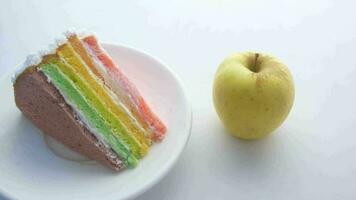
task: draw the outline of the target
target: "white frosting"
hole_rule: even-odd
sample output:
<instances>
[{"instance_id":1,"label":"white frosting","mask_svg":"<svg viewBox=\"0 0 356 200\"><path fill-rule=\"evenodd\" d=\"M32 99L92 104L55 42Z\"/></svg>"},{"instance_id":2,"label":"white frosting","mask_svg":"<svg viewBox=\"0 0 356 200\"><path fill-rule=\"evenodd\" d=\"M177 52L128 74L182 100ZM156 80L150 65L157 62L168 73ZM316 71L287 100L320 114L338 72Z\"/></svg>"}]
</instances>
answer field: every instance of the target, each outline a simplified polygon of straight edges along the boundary
<instances>
[{"instance_id":1,"label":"white frosting","mask_svg":"<svg viewBox=\"0 0 356 200\"><path fill-rule=\"evenodd\" d=\"M34 53L27 56L25 61L21 66L17 68L14 74L11 79L13 84L14 84L17 78L24 70L30 66L38 65L41 61L42 60L42 56L38 53Z\"/></svg>"},{"instance_id":2,"label":"white frosting","mask_svg":"<svg viewBox=\"0 0 356 200\"><path fill-rule=\"evenodd\" d=\"M17 68L14 74L11 79L13 84L14 84L17 78L26 68L37 65L42 61L42 57L46 55L53 54L55 53L57 48L68 41L68 37L75 34L79 36L80 37L84 37L89 35L93 35L93 33L86 30L78 30L74 28L71 28L60 35L54 40L55 42L40 50L35 53L33 53L28 56L27 57L25 61L21 66Z\"/></svg>"},{"instance_id":3,"label":"white frosting","mask_svg":"<svg viewBox=\"0 0 356 200\"><path fill-rule=\"evenodd\" d=\"M67 37L63 34L55 38L55 45L58 47L62 45L68 41Z\"/></svg>"},{"instance_id":4,"label":"white frosting","mask_svg":"<svg viewBox=\"0 0 356 200\"><path fill-rule=\"evenodd\" d=\"M95 33L91 31L89 31L86 29L81 29L79 30L75 28L71 28L69 29L63 33L66 37L69 37L73 35L78 35L79 37L83 37L91 35L95 35Z\"/></svg>"}]
</instances>

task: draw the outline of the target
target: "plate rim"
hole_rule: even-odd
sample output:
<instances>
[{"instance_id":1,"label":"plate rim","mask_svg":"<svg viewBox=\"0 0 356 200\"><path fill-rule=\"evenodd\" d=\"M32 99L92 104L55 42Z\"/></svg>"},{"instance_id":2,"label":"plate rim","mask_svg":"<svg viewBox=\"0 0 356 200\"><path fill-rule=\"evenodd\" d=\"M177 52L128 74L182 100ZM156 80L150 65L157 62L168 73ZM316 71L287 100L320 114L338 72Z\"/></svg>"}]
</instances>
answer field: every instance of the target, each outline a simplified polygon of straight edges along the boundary
<instances>
[{"instance_id":1,"label":"plate rim","mask_svg":"<svg viewBox=\"0 0 356 200\"><path fill-rule=\"evenodd\" d=\"M182 80L167 64L160 59L141 49L136 48L126 44L106 42L102 42L101 44L105 50L109 46L111 47L125 49L136 53L151 59L156 62L160 64L175 80L182 91L184 102L185 100L187 111L188 109L186 124L187 122L187 129L183 132L187 132L184 137L184 144L180 146L180 148L176 154L174 154L173 158L169 160L169 163L162 169L160 171L156 176L152 178L135 191L122 196L122 199L133 199L140 196L162 180L172 169L175 165L179 159L186 147L191 136L192 127L193 119L192 107ZM4 189L0 188L0 198L2 197L6 199L17 199L17 197L5 191ZM9 77L12 77L15 72L16 68L13 67L3 73L0 79L5 79Z\"/></svg>"}]
</instances>

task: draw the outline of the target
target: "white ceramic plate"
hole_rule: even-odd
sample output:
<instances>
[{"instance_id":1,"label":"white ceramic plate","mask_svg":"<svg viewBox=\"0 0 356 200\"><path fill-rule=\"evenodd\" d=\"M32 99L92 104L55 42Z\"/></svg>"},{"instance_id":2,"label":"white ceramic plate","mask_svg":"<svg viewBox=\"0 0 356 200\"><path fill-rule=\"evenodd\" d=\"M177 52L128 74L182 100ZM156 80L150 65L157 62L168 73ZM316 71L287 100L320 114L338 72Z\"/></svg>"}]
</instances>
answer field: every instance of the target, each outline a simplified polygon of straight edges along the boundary
<instances>
[{"instance_id":1,"label":"white ceramic plate","mask_svg":"<svg viewBox=\"0 0 356 200\"><path fill-rule=\"evenodd\" d=\"M44 141L43 135L31 122L27 120L15 106L10 74L0 78L0 192L3 196L16 199L77 199L83 199L87 200L94 199L122 199L133 198L147 190L160 180L172 167L183 150L189 138L191 126L191 109L182 85L176 75L163 63L149 55L135 49L116 45L106 44L104 47L127 75L136 85L148 102L168 127L166 138L160 143L153 146L148 154L135 169L120 172L116 173L99 164L74 162L59 157L50 150Z\"/></svg>"}]
</instances>

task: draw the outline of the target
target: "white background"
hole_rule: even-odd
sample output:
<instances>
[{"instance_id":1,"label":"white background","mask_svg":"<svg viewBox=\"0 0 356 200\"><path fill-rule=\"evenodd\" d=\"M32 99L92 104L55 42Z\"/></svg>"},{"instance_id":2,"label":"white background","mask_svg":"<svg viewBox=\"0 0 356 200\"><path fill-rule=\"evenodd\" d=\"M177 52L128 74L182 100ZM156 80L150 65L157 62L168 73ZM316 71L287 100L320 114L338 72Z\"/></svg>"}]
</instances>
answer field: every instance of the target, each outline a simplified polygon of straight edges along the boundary
<instances>
[{"instance_id":1,"label":"white background","mask_svg":"<svg viewBox=\"0 0 356 200\"><path fill-rule=\"evenodd\" d=\"M277 199L356 199L356 110L355 106L356 98L356 3L341 0L287 1L266 0L262 1L197 0L155 1L150 0L132 1L90 1L85 0L71 1L67 0L39 1L1 1L0 6L0 74L13 69L22 62L27 54L51 42L56 35L71 27L84 28L95 31L101 41L124 44L138 48L158 57L166 63L180 76L184 83L193 108L193 122L192 135L187 147L173 170L159 183L138 199ZM213 108L211 90L215 70L224 57L235 51L254 50L272 53L284 61L290 68L295 80L296 96L294 107L284 124L272 135L262 140L251 142L236 140L226 134Z\"/></svg>"}]
</instances>

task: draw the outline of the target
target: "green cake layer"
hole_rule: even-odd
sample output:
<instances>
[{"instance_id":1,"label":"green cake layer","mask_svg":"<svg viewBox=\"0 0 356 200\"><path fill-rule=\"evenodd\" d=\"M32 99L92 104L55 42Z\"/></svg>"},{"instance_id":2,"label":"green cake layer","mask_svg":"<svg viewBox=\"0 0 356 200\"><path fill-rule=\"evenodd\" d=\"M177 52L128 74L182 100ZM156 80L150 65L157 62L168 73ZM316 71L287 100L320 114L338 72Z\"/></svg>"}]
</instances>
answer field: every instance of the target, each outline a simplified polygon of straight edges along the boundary
<instances>
[{"instance_id":1,"label":"green cake layer","mask_svg":"<svg viewBox=\"0 0 356 200\"><path fill-rule=\"evenodd\" d=\"M55 45L50 46L50 51L28 56L24 66L33 70L23 75L22 82L16 85L15 92L16 102L21 111L29 113L36 125L47 134L52 136L65 145L90 158L98 161L116 170L122 169L126 167L131 168L137 166L139 160L145 156L153 143L161 140L166 129L164 125L150 109L135 87L118 68L97 42L95 36L90 36L83 38L72 32L65 32L66 40L56 41ZM17 88L32 92L31 95L16 93ZM36 83L39 89L35 88L32 82ZM20 104L17 97L21 97ZM38 112L37 106L41 108ZM55 96L55 100L50 99ZM30 99L34 97L35 101ZM35 111L30 113L31 109Z\"/></svg>"},{"instance_id":2,"label":"green cake layer","mask_svg":"<svg viewBox=\"0 0 356 200\"><path fill-rule=\"evenodd\" d=\"M96 129L98 133L100 133L113 150L117 153L124 163L129 167L133 167L137 165L138 161L136 156L132 152L127 144L118 135L113 133L112 127L108 121L96 110L97 106L93 106L85 97L82 90L78 87L78 83L70 79L62 69L57 65L61 62L50 62L45 64L41 64L39 67L44 73L59 90L66 99L66 101L72 105L75 105L77 112L80 112L81 114L90 125Z\"/></svg>"},{"instance_id":3,"label":"green cake layer","mask_svg":"<svg viewBox=\"0 0 356 200\"><path fill-rule=\"evenodd\" d=\"M121 138L122 140L129 148L133 153L135 157L139 158L141 157L140 152L140 148L139 144L132 139L126 129L122 125L118 119L110 111L110 110L105 107L99 97L95 94L91 88L83 79L80 74L76 74L76 73L69 65L62 62L57 58L51 59L51 63L56 64L59 69L72 81L79 90L83 96L87 101L89 105L93 107L105 121L110 128L111 128L111 132L115 135Z\"/></svg>"},{"instance_id":4,"label":"green cake layer","mask_svg":"<svg viewBox=\"0 0 356 200\"><path fill-rule=\"evenodd\" d=\"M143 157L147 152L149 147L148 142L143 132L139 129L138 125L133 122L128 112L123 109L113 98L109 93L108 89L105 87L103 82L90 72L90 70L75 51L70 44L64 44L57 49L57 54L63 63L57 64L61 69L72 81L76 83L77 87L81 90L85 97L97 110L110 125L112 128L113 133L117 135L125 141L129 146L132 151L137 158ZM57 63L60 62L57 58Z\"/></svg>"}]
</instances>

